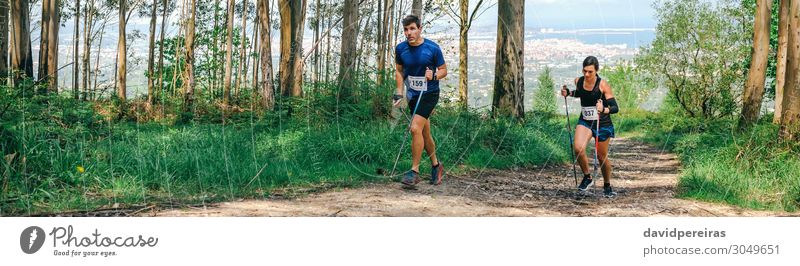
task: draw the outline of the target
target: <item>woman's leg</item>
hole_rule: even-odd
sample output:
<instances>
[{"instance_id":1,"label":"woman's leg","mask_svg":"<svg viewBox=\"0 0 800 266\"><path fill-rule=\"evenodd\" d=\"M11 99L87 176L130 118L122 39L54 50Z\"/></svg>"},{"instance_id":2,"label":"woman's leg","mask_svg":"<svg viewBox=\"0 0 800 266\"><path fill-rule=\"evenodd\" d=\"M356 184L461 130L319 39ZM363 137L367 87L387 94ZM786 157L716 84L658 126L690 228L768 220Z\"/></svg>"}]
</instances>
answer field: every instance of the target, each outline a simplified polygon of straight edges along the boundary
<instances>
[{"instance_id":1,"label":"woman's leg","mask_svg":"<svg viewBox=\"0 0 800 266\"><path fill-rule=\"evenodd\" d=\"M608 151L611 138L609 138L604 141L598 142L598 159L600 162L601 170L603 175L604 183L606 184L610 184L610 182L612 171L612 165L610 159L608 159Z\"/></svg>"},{"instance_id":2,"label":"woman's leg","mask_svg":"<svg viewBox=\"0 0 800 266\"><path fill-rule=\"evenodd\" d=\"M585 175L590 173L587 155L586 154L586 147L589 141L592 137L592 131L584 125L578 124L575 130L575 136L573 146L573 151L576 155L578 162L583 174Z\"/></svg>"}]
</instances>

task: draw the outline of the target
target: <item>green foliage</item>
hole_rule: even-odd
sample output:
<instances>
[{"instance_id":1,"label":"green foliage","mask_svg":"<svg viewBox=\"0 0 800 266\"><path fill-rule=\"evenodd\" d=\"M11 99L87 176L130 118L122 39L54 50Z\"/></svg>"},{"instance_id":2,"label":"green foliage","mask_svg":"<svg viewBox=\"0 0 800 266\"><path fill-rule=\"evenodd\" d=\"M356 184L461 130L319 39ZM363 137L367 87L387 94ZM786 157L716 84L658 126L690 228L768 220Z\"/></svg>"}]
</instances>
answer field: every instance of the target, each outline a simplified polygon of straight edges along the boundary
<instances>
[{"instance_id":1,"label":"green foliage","mask_svg":"<svg viewBox=\"0 0 800 266\"><path fill-rule=\"evenodd\" d=\"M770 123L769 119L765 119L743 133L734 129L735 121L731 118L710 121L665 113L650 115L643 125L643 139L674 151L680 156L683 168L679 186L679 196L690 198L731 204L749 208L760 209L795 211L800 207L800 181L796 174L800 169L800 147L793 143L779 143L776 137L778 127Z\"/></svg>"},{"instance_id":2,"label":"green foliage","mask_svg":"<svg viewBox=\"0 0 800 266\"><path fill-rule=\"evenodd\" d=\"M277 189L291 188L346 187L368 182L385 182L396 178L389 175L399 152L401 157L393 174L398 174L411 166L407 118L387 119L386 115L376 117L375 112L389 113L391 85L379 87L366 75L358 75L353 102L341 103L336 98L337 84L307 84L305 98L276 98L275 110L266 112L254 108L231 112L224 120L220 108L208 103L198 103L193 117L182 124L173 125L170 119L158 120L134 119L105 123L88 103L48 96L50 107L42 100L26 100L26 120L4 120L22 115L21 109L3 116L2 132L4 154L16 153L7 190L0 202L0 215L25 215L56 211L89 210L118 203L123 206L170 202L193 203L269 196ZM532 115L522 122L495 118L473 110L469 112L442 102L432 119L433 135L437 142L437 155L450 171L491 167L511 167L562 163L568 160L567 137L561 118ZM103 114L114 114L114 104L104 103L97 107ZM63 128L53 117L60 117L68 127ZM131 112L136 112L138 103L129 104ZM245 96L242 101L250 104L252 97Z\"/></svg>"},{"instance_id":3,"label":"green foliage","mask_svg":"<svg viewBox=\"0 0 800 266\"><path fill-rule=\"evenodd\" d=\"M637 109L647 98L656 86L640 69L633 66L632 64L624 62L603 72L603 74L612 88L613 93L622 112L631 111Z\"/></svg>"},{"instance_id":4,"label":"green foliage","mask_svg":"<svg viewBox=\"0 0 800 266\"><path fill-rule=\"evenodd\" d=\"M751 32L752 24L737 6L724 3L713 4L698 0L680 0L657 3L656 8L658 21L656 38L649 47L643 48L636 60L637 64L648 74L662 81L669 90L670 96L683 112L692 117L701 117L709 119L732 116L737 109L737 101L740 97L747 67L741 59L746 57L750 50Z\"/></svg>"},{"instance_id":5,"label":"green foliage","mask_svg":"<svg viewBox=\"0 0 800 266\"><path fill-rule=\"evenodd\" d=\"M534 97L533 110L545 114L549 114L551 115L556 113L556 99L555 84L552 77L551 70L549 67L545 67L539 75L538 78L539 86L534 93Z\"/></svg>"}]
</instances>

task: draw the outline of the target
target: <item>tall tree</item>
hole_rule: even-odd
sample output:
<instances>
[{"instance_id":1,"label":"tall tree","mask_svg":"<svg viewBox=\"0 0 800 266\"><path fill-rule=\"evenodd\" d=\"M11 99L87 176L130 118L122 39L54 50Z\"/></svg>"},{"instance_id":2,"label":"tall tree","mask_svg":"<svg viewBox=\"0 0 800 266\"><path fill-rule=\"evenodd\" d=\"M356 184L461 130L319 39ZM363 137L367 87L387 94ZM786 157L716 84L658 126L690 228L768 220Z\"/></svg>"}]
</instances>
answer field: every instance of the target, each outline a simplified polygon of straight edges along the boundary
<instances>
[{"instance_id":1,"label":"tall tree","mask_svg":"<svg viewBox=\"0 0 800 266\"><path fill-rule=\"evenodd\" d=\"M73 63L72 67L73 71L73 98L77 100L79 97L79 70L80 66L79 57L79 46L80 40L79 27L80 23L81 9L80 0L76 0L75 5L75 21L74 26L73 49Z\"/></svg>"},{"instance_id":2,"label":"tall tree","mask_svg":"<svg viewBox=\"0 0 800 266\"><path fill-rule=\"evenodd\" d=\"M396 8L395 1L385 0L384 3L383 22L381 28L382 28L381 32L379 48L378 67L379 71L386 71L386 64L389 53L393 46L392 42L394 35L394 30L397 26L394 20L394 13ZM378 83L383 84L384 75L378 76Z\"/></svg>"},{"instance_id":3,"label":"tall tree","mask_svg":"<svg viewBox=\"0 0 800 266\"><path fill-rule=\"evenodd\" d=\"M237 97L241 88L242 80L242 76L243 66L245 66L247 57L246 44L249 42L246 38L247 27L248 7L248 0L244 0L243 4L241 33L240 36L240 51L239 62L237 66L237 73L235 86L236 92ZM246 79L246 74L244 78Z\"/></svg>"},{"instance_id":4,"label":"tall tree","mask_svg":"<svg viewBox=\"0 0 800 266\"><path fill-rule=\"evenodd\" d=\"M90 67L90 55L92 39L92 33L94 30L95 14L97 14L97 10L94 5L96 0L88 0L84 9L84 23L83 40L84 44L82 58L82 70L83 74L82 81L82 91L81 98L84 100L91 98L89 93L90 89L91 68ZM102 27L105 28L105 22Z\"/></svg>"},{"instance_id":5,"label":"tall tree","mask_svg":"<svg viewBox=\"0 0 800 266\"><path fill-rule=\"evenodd\" d=\"M127 21L126 17L127 11L127 0L119 0L119 22L117 56L117 96L120 101L126 101L127 61L126 28Z\"/></svg>"},{"instance_id":6,"label":"tall tree","mask_svg":"<svg viewBox=\"0 0 800 266\"><path fill-rule=\"evenodd\" d=\"M251 54L257 55L253 57L252 72L252 87L254 92L260 92L259 74L259 67L264 59L259 55L263 55L260 49L262 48L260 36L259 34L262 28L260 21L261 17L260 15L261 9L262 1L256 1L256 13L254 21L253 39L254 41L253 45L251 48ZM267 7L270 7L269 0L265 0L268 2ZM269 62L271 63L271 57Z\"/></svg>"},{"instance_id":7,"label":"tall tree","mask_svg":"<svg viewBox=\"0 0 800 266\"><path fill-rule=\"evenodd\" d=\"M190 6L188 12L188 18L185 27L185 56L184 81L185 90L184 99L184 112L188 112L192 110L193 106L195 81L194 74L194 64L195 32L196 4L197 0L189 0Z\"/></svg>"},{"instance_id":8,"label":"tall tree","mask_svg":"<svg viewBox=\"0 0 800 266\"><path fill-rule=\"evenodd\" d=\"M321 4L321 0L316 0L315 11L314 35L313 42L314 44L318 44L320 41L320 28L322 20ZM317 89L319 84L319 78L320 74L319 69L319 65L320 49L314 49L314 52L312 68L312 80L314 84L315 89Z\"/></svg>"},{"instance_id":9,"label":"tall tree","mask_svg":"<svg viewBox=\"0 0 800 266\"><path fill-rule=\"evenodd\" d=\"M279 84L282 96L302 96L303 66L303 55L302 51L303 31L306 12L307 0L279 0L280 25L281 53L279 68Z\"/></svg>"},{"instance_id":10,"label":"tall tree","mask_svg":"<svg viewBox=\"0 0 800 266\"><path fill-rule=\"evenodd\" d=\"M791 0L780 0L779 9L778 38L776 76L775 99L775 109L773 119L773 124L780 124L782 115L782 103L784 91L786 71L787 55L788 29L789 11Z\"/></svg>"},{"instance_id":11,"label":"tall tree","mask_svg":"<svg viewBox=\"0 0 800 266\"><path fill-rule=\"evenodd\" d=\"M19 84L22 79L33 78L33 61L31 49L30 27L29 12L29 0L11 0L11 8L12 28L11 39L14 43L13 44L11 62L11 70L13 74L15 84Z\"/></svg>"},{"instance_id":12,"label":"tall tree","mask_svg":"<svg viewBox=\"0 0 800 266\"><path fill-rule=\"evenodd\" d=\"M162 0L162 19L160 32L159 37L159 55L158 64L159 74L157 83L156 84L160 90L163 86L163 79L164 71L163 67L164 63L163 64L164 56L164 44L165 46L164 40L165 28L166 24L168 4L167 0ZM164 95L160 95L160 97L164 97Z\"/></svg>"},{"instance_id":13,"label":"tall tree","mask_svg":"<svg viewBox=\"0 0 800 266\"><path fill-rule=\"evenodd\" d=\"M232 67L233 45L232 41L233 39L234 10L235 0L228 0L227 13L226 25L227 25L226 48L225 63L225 70L224 80L223 103L226 105L230 104L232 79Z\"/></svg>"},{"instance_id":14,"label":"tall tree","mask_svg":"<svg viewBox=\"0 0 800 266\"><path fill-rule=\"evenodd\" d=\"M412 14L420 18L420 20L422 20L423 2L422 0L413 0L412 5Z\"/></svg>"},{"instance_id":15,"label":"tall tree","mask_svg":"<svg viewBox=\"0 0 800 266\"><path fill-rule=\"evenodd\" d=\"M154 93L154 85L155 74L154 70L155 46L156 24L158 0L153 0L151 12L150 27L150 33L148 55L148 61L147 80L148 91L147 102L148 106L152 106L154 99L153 95Z\"/></svg>"},{"instance_id":16,"label":"tall tree","mask_svg":"<svg viewBox=\"0 0 800 266\"><path fill-rule=\"evenodd\" d=\"M274 105L274 94L272 66L271 39L271 35L270 30L271 26L270 9L270 1L266 0L259 0L257 10L259 22L259 26L260 48L259 53L261 73L261 83L258 87L260 92L262 106L267 110L271 110ZM254 75L256 75L256 71L254 69ZM254 67L258 65L254 63ZM254 80L258 80L256 77Z\"/></svg>"},{"instance_id":17,"label":"tall tree","mask_svg":"<svg viewBox=\"0 0 800 266\"><path fill-rule=\"evenodd\" d=\"M40 35L39 42L40 40L39 48L40 46L39 54L37 74L38 74L38 80L44 80L48 69L47 64L47 55L49 51L48 46L49 37L48 30L50 30L49 24L50 18L50 6L49 2L53 0L42 0L40 27Z\"/></svg>"},{"instance_id":18,"label":"tall tree","mask_svg":"<svg viewBox=\"0 0 800 266\"><path fill-rule=\"evenodd\" d=\"M210 81L211 85L210 87L212 92L217 90L218 86L219 63L218 54L219 49L218 42L219 36L218 32L219 20L220 4L220 0L215 0L213 9L214 9L212 41L212 46L207 51L211 53L208 59L212 61L212 67L208 68L210 72L211 79Z\"/></svg>"},{"instance_id":19,"label":"tall tree","mask_svg":"<svg viewBox=\"0 0 800 266\"><path fill-rule=\"evenodd\" d=\"M8 73L8 68L9 60L8 62L9 44L9 2L5 0L4 4L0 4L0 85L5 85L7 80L6 80Z\"/></svg>"},{"instance_id":20,"label":"tall tree","mask_svg":"<svg viewBox=\"0 0 800 266\"><path fill-rule=\"evenodd\" d=\"M466 108L468 105L468 34L474 19L490 7L489 3L483 0L479 0L470 14L469 7L469 0L458 0L458 12L454 10L450 2L445 2L445 11L459 26L459 95L459 99L461 106Z\"/></svg>"},{"instance_id":21,"label":"tall tree","mask_svg":"<svg viewBox=\"0 0 800 266\"><path fill-rule=\"evenodd\" d=\"M358 37L356 32L359 27L358 8L358 1L354 0L344 0L343 21L343 25L341 43L339 73L340 88L339 97L343 99L346 99L351 96L352 92L356 58L357 54L357 41Z\"/></svg>"},{"instance_id":22,"label":"tall tree","mask_svg":"<svg viewBox=\"0 0 800 266\"><path fill-rule=\"evenodd\" d=\"M48 31L48 39L49 39L47 48L48 52L47 63L48 87L51 92L58 93L58 48L59 40L60 18L60 0L49 0L49 13L50 18L48 26L50 28Z\"/></svg>"},{"instance_id":23,"label":"tall tree","mask_svg":"<svg viewBox=\"0 0 800 266\"><path fill-rule=\"evenodd\" d=\"M39 81L47 81L47 91L53 93L58 93L57 83L58 41L58 33L60 26L60 13L58 0L43 0L42 5L41 33L40 37L39 70Z\"/></svg>"},{"instance_id":24,"label":"tall tree","mask_svg":"<svg viewBox=\"0 0 800 266\"><path fill-rule=\"evenodd\" d=\"M787 55L786 80L782 105L783 110L780 133L783 140L796 141L800 140L800 1L796 0L791 0L789 11Z\"/></svg>"},{"instance_id":25,"label":"tall tree","mask_svg":"<svg viewBox=\"0 0 800 266\"><path fill-rule=\"evenodd\" d=\"M500 0L498 4L498 22L494 87L492 112L496 115L510 115L521 119L524 115L523 99L524 95L524 48L524 1L510 0Z\"/></svg>"},{"instance_id":26,"label":"tall tree","mask_svg":"<svg viewBox=\"0 0 800 266\"><path fill-rule=\"evenodd\" d=\"M330 79L330 69L331 47L331 34L326 35L326 42L325 65L325 83L328 83ZM333 7L333 0L329 0L326 4L327 9L328 13L327 19L325 23L326 27L331 28L332 26L332 18L333 16L331 10Z\"/></svg>"},{"instance_id":27,"label":"tall tree","mask_svg":"<svg viewBox=\"0 0 800 266\"><path fill-rule=\"evenodd\" d=\"M752 59L744 89L743 98L743 107L739 122L740 127L744 128L755 122L758 118L765 89L766 71L768 60L770 46L769 42L770 38L770 28L772 4L772 0L757 0L756 14L754 28Z\"/></svg>"}]
</instances>

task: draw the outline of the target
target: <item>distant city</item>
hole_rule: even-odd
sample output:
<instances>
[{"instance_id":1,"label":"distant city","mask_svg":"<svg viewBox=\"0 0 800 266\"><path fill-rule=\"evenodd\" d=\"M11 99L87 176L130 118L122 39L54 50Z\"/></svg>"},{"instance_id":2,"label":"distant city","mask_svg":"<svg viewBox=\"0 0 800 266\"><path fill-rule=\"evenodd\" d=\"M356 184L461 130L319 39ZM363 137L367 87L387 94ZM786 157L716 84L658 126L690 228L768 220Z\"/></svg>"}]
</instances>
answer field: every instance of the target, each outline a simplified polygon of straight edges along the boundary
<instances>
[{"instance_id":1,"label":"distant city","mask_svg":"<svg viewBox=\"0 0 800 266\"><path fill-rule=\"evenodd\" d=\"M616 65L620 62L633 59L642 45L648 45L655 37L654 29L591 29L564 31L549 29L540 30L526 33L525 48L525 108L530 108L533 103L533 93L538 87L538 76L544 67L549 67L554 80L557 86L565 84L574 89L573 80L582 74L582 61L589 55L596 56L601 62L601 77L603 68ZM495 33L470 35L469 48L469 106L477 108L490 107L494 74L496 37ZM427 36L440 43L445 53L445 59L448 64L449 76L443 84L443 95L452 101L458 100L458 44L456 40L446 35ZM555 94L558 88L552 88Z\"/></svg>"}]
</instances>

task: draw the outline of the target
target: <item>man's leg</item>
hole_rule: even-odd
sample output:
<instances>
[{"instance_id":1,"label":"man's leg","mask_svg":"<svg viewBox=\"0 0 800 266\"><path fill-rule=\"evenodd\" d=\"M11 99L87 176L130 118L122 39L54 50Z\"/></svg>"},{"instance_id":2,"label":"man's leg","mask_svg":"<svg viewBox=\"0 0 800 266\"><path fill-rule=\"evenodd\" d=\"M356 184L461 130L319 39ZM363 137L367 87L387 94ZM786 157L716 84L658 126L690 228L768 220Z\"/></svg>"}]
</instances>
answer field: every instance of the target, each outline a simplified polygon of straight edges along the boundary
<instances>
[{"instance_id":1,"label":"man's leg","mask_svg":"<svg viewBox=\"0 0 800 266\"><path fill-rule=\"evenodd\" d=\"M423 136L423 132L426 124L428 120L420 115L414 115L410 129L412 137L411 145L412 155L412 170L419 172L419 166L421 158L423 148L425 147L425 141Z\"/></svg>"},{"instance_id":2,"label":"man's leg","mask_svg":"<svg viewBox=\"0 0 800 266\"><path fill-rule=\"evenodd\" d=\"M433 166L438 165L439 162L436 156L435 151L436 153L436 148L434 140L432 137L430 126L430 120L426 119L425 125L423 130L424 146L425 150L429 156Z\"/></svg>"}]
</instances>

